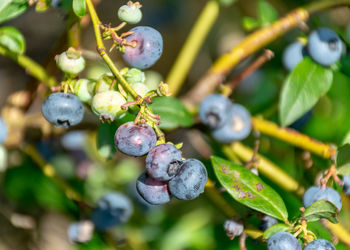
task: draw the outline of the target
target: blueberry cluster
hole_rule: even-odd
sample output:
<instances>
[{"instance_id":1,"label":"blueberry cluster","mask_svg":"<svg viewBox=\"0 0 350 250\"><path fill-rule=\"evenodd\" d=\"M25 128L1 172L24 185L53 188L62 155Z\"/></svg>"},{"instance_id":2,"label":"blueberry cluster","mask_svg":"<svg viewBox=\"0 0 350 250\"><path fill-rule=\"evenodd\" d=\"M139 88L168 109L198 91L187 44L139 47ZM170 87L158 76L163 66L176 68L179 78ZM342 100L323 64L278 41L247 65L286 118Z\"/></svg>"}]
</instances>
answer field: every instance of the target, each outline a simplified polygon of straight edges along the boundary
<instances>
[{"instance_id":1,"label":"blueberry cluster","mask_svg":"<svg viewBox=\"0 0 350 250\"><path fill-rule=\"evenodd\" d=\"M313 31L309 35L307 44L305 45L301 42L298 41L291 44L286 48L283 54L283 63L285 67L288 71L292 71L297 64L306 56L310 56L315 62L323 66L329 66L336 62L340 59L342 53L343 47L342 41L338 35L332 30L328 28L320 28Z\"/></svg>"},{"instance_id":2,"label":"blueberry cluster","mask_svg":"<svg viewBox=\"0 0 350 250\"><path fill-rule=\"evenodd\" d=\"M218 94L213 94L208 96L201 102L199 110L199 115L202 122L206 125L213 130L212 135L217 142L226 143L230 143L234 141L238 141L242 140L247 137L250 133L251 129L251 117L249 112L246 108L241 105L237 104L232 104L230 100L226 97L222 95Z\"/></svg>"},{"instance_id":3,"label":"blueberry cluster","mask_svg":"<svg viewBox=\"0 0 350 250\"><path fill-rule=\"evenodd\" d=\"M208 178L205 166L199 161L195 159L191 159L183 160L179 149L171 144L167 143L156 145L157 137L153 129L147 124L134 124L134 122L129 122L120 126L115 133L115 144L119 151L131 156L141 156L147 154L146 161L146 171L138 179L136 184L138 193L149 203L155 205L163 204L169 202L172 196L182 200L192 200L199 196L203 191Z\"/></svg>"}]
</instances>

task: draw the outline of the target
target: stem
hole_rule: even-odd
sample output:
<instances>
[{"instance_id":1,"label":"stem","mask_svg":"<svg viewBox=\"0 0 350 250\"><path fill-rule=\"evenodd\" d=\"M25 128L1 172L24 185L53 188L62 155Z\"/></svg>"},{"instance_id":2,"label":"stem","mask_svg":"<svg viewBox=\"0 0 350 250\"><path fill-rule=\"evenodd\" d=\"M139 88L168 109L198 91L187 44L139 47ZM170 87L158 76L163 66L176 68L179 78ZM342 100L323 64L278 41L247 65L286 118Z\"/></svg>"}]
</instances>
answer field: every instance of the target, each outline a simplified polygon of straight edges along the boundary
<instances>
[{"instance_id":1,"label":"stem","mask_svg":"<svg viewBox=\"0 0 350 250\"><path fill-rule=\"evenodd\" d=\"M217 18L219 13L219 2L216 0L209 0L206 4L197 20L192 29L174 63L172 67L166 80L166 83L168 83L170 88L170 92L174 95L178 93L198 53L210 30Z\"/></svg>"},{"instance_id":2,"label":"stem","mask_svg":"<svg viewBox=\"0 0 350 250\"><path fill-rule=\"evenodd\" d=\"M106 49L103 43L102 37L100 29L101 22L95 10L93 3L89 0L85 0L90 14L94 30L97 46L97 50L110 69L111 71L125 90L129 92L131 96L135 99L138 95L129 84L121 74L111 59L106 52Z\"/></svg>"},{"instance_id":3,"label":"stem","mask_svg":"<svg viewBox=\"0 0 350 250\"><path fill-rule=\"evenodd\" d=\"M274 57L274 53L270 50L264 50L264 53L261 55L250 65L240 74L231 81L225 84L225 85L231 89L231 92L238 86L238 84L253 72L257 69L259 68L268 61L272 59ZM232 93L227 93L230 95Z\"/></svg>"},{"instance_id":4,"label":"stem","mask_svg":"<svg viewBox=\"0 0 350 250\"><path fill-rule=\"evenodd\" d=\"M318 141L298 132L298 131L288 128L283 128L272 122L265 120L259 118L253 117L252 122L254 128L264 134L277 138L286 142L290 144L301 148L314 153L326 159L334 157L336 153L336 149L327 144Z\"/></svg>"},{"instance_id":5,"label":"stem","mask_svg":"<svg viewBox=\"0 0 350 250\"><path fill-rule=\"evenodd\" d=\"M44 83L49 87L51 87L57 85L56 79L48 74L43 67L34 61L30 58L24 55L20 55L11 51L3 46L1 44L0 46L0 54L9 58L16 62L18 64L26 70L26 72L40 81Z\"/></svg>"},{"instance_id":6,"label":"stem","mask_svg":"<svg viewBox=\"0 0 350 250\"><path fill-rule=\"evenodd\" d=\"M350 234L347 230L347 229L343 227L340 223L334 224L326 220L323 220L322 223L325 227L329 229L332 233L338 237L340 241L347 245L349 248L350 246Z\"/></svg>"},{"instance_id":7,"label":"stem","mask_svg":"<svg viewBox=\"0 0 350 250\"><path fill-rule=\"evenodd\" d=\"M278 38L292 28L307 20L311 14L331 8L344 5L350 5L350 0L326 0L324 1L318 1L302 8L296 9L267 27L258 30L250 35L238 45L232 49L229 53L223 55L216 61L203 78L199 80L199 81L185 97L184 100L189 108L199 104L202 99L214 91L224 78L240 61Z\"/></svg>"},{"instance_id":8,"label":"stem","mask_svg":"<svg viewBox=\"0 0 350 250\"><path fill-rule=\"evenodd\" d=\"M56 175L56 171L52 165L46 162L34 146L27 144L28 145L24 145L22 150L29 156L30 156L35 163L39 166L42 171L44 175L52 179L61 187L68 199L81 203L84 203L82 198L79 193L78 193L74 190L62 179L58 176Z\"/></svg>"}]
</instances>

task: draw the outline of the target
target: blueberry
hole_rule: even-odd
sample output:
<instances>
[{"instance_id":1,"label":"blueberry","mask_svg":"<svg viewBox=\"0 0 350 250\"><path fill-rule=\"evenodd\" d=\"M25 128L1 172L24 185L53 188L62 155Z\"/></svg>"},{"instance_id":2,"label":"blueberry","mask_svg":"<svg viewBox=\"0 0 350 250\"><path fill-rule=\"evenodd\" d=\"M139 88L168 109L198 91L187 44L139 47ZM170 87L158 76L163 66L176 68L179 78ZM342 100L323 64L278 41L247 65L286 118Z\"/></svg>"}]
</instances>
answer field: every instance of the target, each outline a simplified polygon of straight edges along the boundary
<instances>
[{"instance_id":1,"label":"blueberry","mask_svg":"<svg viewBox=\"0 0 350 250\"><path fill-rule=\"evenodd\" d=\"M160 83L163 79L162 75L155 71L154 71L149 70L145 72L145 79L144 84L151 90L156 90L158 87Z\"/></svg>"},{"instance_id":2,"label":"blueberry","mask_svg":"<svg viewBox=\"0 0 350 250\"><path fill-rule=\"evenodd\" d=\"M328 66L336 62L340 59L342 52L342 42L338 35L332 30L328 28L320 28L312 32L309 36L307 48L308 48L308 52L310 56L315 62L324 66Z\"/></svg>"},{"instance_id":3,"label":"blueberry","mask_svg":"<svg viewBox=\"0 0 350 250\"><path fill-rule=\"evenodd\" d=\"M228 237L233 240L235 238L233 237L240 236L243 232L243 228L244 230L243 224L235 221L233 220L226 220L224 224L224 228Z\"/></svg>"},{"instance_id":4,"label":"blueberry","mask_svg":"<svg viewBox=\"0 0 350 250\"><path fill-rule=\"evenodd\" d=\"M338 209L339 210L341 210L342 205L341 198L337 191L331 188L327 187L324 189L318 186L313 186L306 190L306 191L303 196L303 203L305 207L308 207L315 202L322 199L327 200L333 203Z\"/></svg>"},{"instance_id":5,"label":"blueberry","mask_svg":"<svg viewBox=\"0 0 350 250\"><path fill-rule=\"evenodd\" d=\"M267 246L268 244L268 250L301 250L302 248L298 240L291 234L287 232L278 232L274 234L268 239Z\"/></svg>"},{"instance_id":6,"label":"blueberry","mask_svg":"<svg viewBox=\"0 0 350 250\"><path fill-rule=\"evenodd\" d=\"M143 83L145 80L145 73L140 70L136 68L131 68L124 76L127 81L132 84L139 83Z\"/></svg>"},{"instance_id":7,"label":"blueberry","mask_svg":"<svg viewBox=\"0 0 350 250\"><path fill-rule=\"evenodd\" d=\"M81 122L84 116L84 107L80 100L74 94L57 92L50 95L48 97L42 104L42 113L46 120L47 120L53 124L58 127L62 127L67 128L76 125Z\"/></svg>"},{"instance_id":8,"label":"blueberry","mask_svg":"<svg viewBox=\"0 0 350 250\"><path fill-rule=\"evenodd\" d=\"M227 114L230 112L232 105L231 101L229 99L222 95L217 94L213 94L208 96L201 102L199 110L199 115L202 122L206 125L213 129L215 129L219 128L223 126L227 119Z\"/></svg>"},{"instance_id":9,"label":"blueberry","mask_svg":"<svg viewBox=\"0 0 350 250\"><path fill-rule=\"evenodd\" d=\"M286 48L283 53L283 57L282 59L284 67L289 71L292 71L303 59L305 55L304 45L300 42L299 41L292 43L286 47Z\"/></svg>"},{"instance_id":10,"label":"blueberry","mask_svg":"<svg viewBox=\"0 0 350 250\"><path fill-rule=\"evenodd\" d=\"M83 57L74 48L70 48L65 52L64 52L58 56L57 55L56 62L58 67L64 72L68 74L74 75L78 75L81 71L82 72L85 67L85 61Z\"/></svg>"},{"instance_id":11,"label":"blueberry","mask_svg":"<svg viewBox=\"0 0 350 250\"><path fill-rule=\"evenodd\" d=\"M107 90L109 91L100 92L95 95L92 100L91 105L92 110L96 115L100 115L111 120L113 120L122 117L122 115L126 113L126 110L122 110L121 107L126 101L124 97L118 92L113 90Z\"/></svg>"},{"instance_id":12,"label":"blueberry","mask_svg":"<svg viewBox=\"0 0 350 250\"><path fill-rule=\"evenodd\" d=\"M80 100L85 103L89 103L91 102L94 91L94 90L96 83L87 79L80 79L75 83L74 88L74 92L79 99Z\"/></svg>"},{"instance_id":13,"label":"blueberry","mask_svg":"<svg viewBox=\"0 0 350 250\"><path fill-rule=\"evenodd\" d=\"M157 205L164 204L170 201L171 197L168 189L168 185L166 182L162 182L154 179L148 176L147 173L143 173L137 180L136 185L137 190L140 195L144 200L153 205Z\"/></svg>"},{"instance_id":14,"label":"blueberry","mask_svg":"<svg viewBox=\"0 0 350 250\"><path fill-rule=\"evenodd\" d=\"M142 13L140 9L141 6L139 4L131 3L129 5L129 3L126 5L124 5L119 8L118 12L118 16L121 21L131 24L135 24L141 21L142 17Z\"/></svg>"},{"instance_id":15,"label":"blueberry","mask_svg":"<svg viewBox=\"0 0 350 250\"><path fill-rule=\"evenodd\" d=\"M92 220L94 224L96 229L103 231L105 231L112 227L117 225L123 223L127 222L131 216L133 212L133 208L131 202L128 197L118 192L110 192L102 197L98 202L97 206L94 210L91 216L91 220Z\"/></svg>"},{"instance_id":16,"label":"blueberry","mask_svg":"<svg viewBox=\"0 0 350 250\"><path fill-rule=\"evenodd\" d=\"M213 131L212 135L214 139L221 143L230 143L234 141L244 140L249 134L251 130L251 117L249 111L241 105L237 104L233 104L231 109L228 115L227 119L222 127Z\"/></svg>"},{"instance_id":17,"label":"blueberry","mask_svg":"<svg viewBox=\"0 0 350 250\"><path fill-rule=\"evenodd\" d=\"M112 81L113 83L114 78L112 74L108 73L106 73L100 77L96 83L95 90L96 95L98 93L104 92L110 90L111 86Z\"/></svg>"},{"instance_id":18,"label":"blueberry","mask_svg":"<svg viewBox=\"0 0 350 250\"><path fill-rule=\"evenodd\" d=\"M87 140L87 134L85 131L81 131L77 130L75 131L71 131L66 133L62 136L60 141L64 148L68 149L69 150L82 150L86 144Z\"/></svg>"},{"instance_id":19,"label":"blueberry","mask_svg":"<svg viewBox=\"0 0 350 250\"><path fill-rule=\"evenodd\" d=\"M151 148L153 148L156 144L157 138L155 133L153 129L147 124L134 125L134 122L127 122L119 127L116 132L114 138L115 144L118 149L125 154L132 156L141 156L149 152Z\"/></svg>"},{"instance_id":20,"label":"blueberry","mask_svg":"<svg viewBox=\"0 0 350 250\"><path fill-rule=\"evenodd\" d=\"M163 47L163 42L161 34L156 30L151 27L145 26L138 26L130 30L132 34L126 37L127 42L135 42L137 43L136 47L125 46L125 51L123 55L124 60L131 66L136 68L143 69L148 68L155 64L160 57L162 53Z\"/></svg>"},{"instance_id":21,"label":"blueberry","mask_svg":"<svg viewBox=\"0 0 350 250\"><path fill-rule=\"evenodd\" d=\"M344 188L343 186L344 192L348 195L350 195L350 175L344 175L343 178L344 184Z\"/></svg>"},{"instance_id":22,"label":"blueberry","mask_svg":"<svg viewBox=\"0 0 350 250\"><path fill-rule=\"evenodd\" d=\"M259 228L263 231L267 230L269 228L274 225L278 223L277 219L274 218L270 216L266 215L265 215L262 220L260 226L259 224Z\"/></svg>"},{"instance_id":23,"label":"blueberry","mask_svg":"<svg viewBox=\"0 0 350 250\"><path fill-rule=\"evenodd\" d=\"M0 144L2 144L6 139L8 134L7 127L4 121L2 121L4 120L0 118Z\"/></svg>"},{"instance_id":24,"label":"blueberry","mask_svg":"<svg viewBox=\"0 0 350 250\"><path fill-rule=\"evenodd\" d=\"M70 224L67 230L68 237L71 242L83 243L87 242L91 240L94 226L92 222L90 221L81 221L77 222L74 222Z\"/></svg>"},{"instance_id":25,"label":"blueberry","mask_svg":"<svg viewBox=\"0 0 350 250\"><path fill-rule=\"evenodd\" d=\"M146 168L148 175L157 180L163 181L167 181L174 177L179 170L182 160L181 152L174 145L170 144L160 144L150 150L146 158Z\"/></svg>"},{"instance_id":26,"label":"blueberry","mask_svg":"<svg viewBox=\"0 0 350 250\"><path fill-rule=\"evenodd\" d=\"M190 200L194 199L204 192L204 188L206 183L208 179L207 172L205 167L199 160L193 159L187 159L182 164L179 171L174 178L169 181L169 189L171 194L177 198L183 200Z\"/></svg>"},{"instance_id":27,"label":"blueberry","mask_svg":"<svg viewBox=\"0 0 350 250\"><path fill-rule=\"evenodd\" d=\"M336 250L335 246L330 242L324 239L316 239L307 245L304 249L305 250Z\"/></svg>"}]
</instances>

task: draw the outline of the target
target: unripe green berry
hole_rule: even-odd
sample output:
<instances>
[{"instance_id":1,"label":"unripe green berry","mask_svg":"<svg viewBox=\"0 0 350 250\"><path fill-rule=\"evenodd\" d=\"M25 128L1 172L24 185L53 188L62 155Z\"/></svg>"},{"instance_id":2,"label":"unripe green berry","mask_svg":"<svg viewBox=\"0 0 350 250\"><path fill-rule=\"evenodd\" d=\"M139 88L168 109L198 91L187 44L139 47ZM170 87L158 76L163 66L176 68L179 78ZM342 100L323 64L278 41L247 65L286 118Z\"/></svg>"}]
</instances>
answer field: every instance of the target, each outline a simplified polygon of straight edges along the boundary
<instances>
[{"instance_id":1,"label":"unripe green berry","mask_svg":"<svg viewBox=\"0 0 350 250\"><path fill-rule=\"evenodd\" d=\"M145 73L140 70L136 68L131 68L124 76L127 81L132 84L137 83L143 83L145 80Z\"/></svg>"},{"instance_id":2,"label":"unripe green berry","mask_svg":"<svg viewBox=\"0 0 350 250\"><path fill-rule=\"evenodd\" d=\"M150 70L145 72L145 80L144 84L151 90L156 90L158 87L161 81L163 81L163 79L162 75L155 71Z\"/></svg>"},{"instance_id":3,"label":"unripe green berry","mask_svg":"<svg viewBox=\"0 0 350 250\"><path fill-rule=\"evenodd\" d=\"M56 59L57 66L64 72L68 74L75 75L77 75L84 70L85 66L85 61L83 57L76 50L72 48L71 48L59 55Z\"/></svg>"},{"instance_id":4,"label":"unripe green berry","mask_svg":"<svg viewBox=\"0 0 350 250\"><path fill-rule=\"evenodd\" d=\"M98 115L106 115L110 117L111 119L115 119L118 118L126 112L126 111L121 109L121 105L125 104L126 100L125 99L119 92L111 90L106 91L98 93L94 96L92 100L91 107L94 113Z\"/></svg>"},{"instance_id":5,"label":"unripe green berry","mask_svg":"<svg viewBox=\"0 0 350 250\"><path fill-rule=\"evenodd\" d=\"M94 90L96 83L87 79L80 79L75 83L74 88L74 92L80 100L81 101L87 103L91 103L92 98L93 96Z\"/></svg>"},{"instance_id":6,"label":"unripe green berry","mask_svg":"<svg viewBox=\"0 0 350 250\"><path fill-rule=\"evenodd\" d=\"M110 90L110 86L113 81L114 78L112 74L108 73L106 74L105 74L96 82L95 91L96 95L98 93L104 92Z\"/></svg>"},{"instance_id":7,"label":"unripe green berry","mask_svg":"<svg viewBox=\"0 0 350 250\"><path fill-rule=\"evenodd\" d=\"M142 13L140 9L140 5L134 4L127 4L129 5L124 5L119 8L118 12L118 16L120 20L129 24L135 24L139 22L142 18Z\"/></svg>"},{"instance_id":8,"label":"unripe green berry","mask_svg":"<svg viewBox=\"0 0 350 250\"><path fill-rule=\"evenodd\" d=\"M145 97L148 92L150 91L148 87L145 84L141 83L134 83L131 85L132 87L139 96L144 97Z\"/></svg>"}]
</instances>

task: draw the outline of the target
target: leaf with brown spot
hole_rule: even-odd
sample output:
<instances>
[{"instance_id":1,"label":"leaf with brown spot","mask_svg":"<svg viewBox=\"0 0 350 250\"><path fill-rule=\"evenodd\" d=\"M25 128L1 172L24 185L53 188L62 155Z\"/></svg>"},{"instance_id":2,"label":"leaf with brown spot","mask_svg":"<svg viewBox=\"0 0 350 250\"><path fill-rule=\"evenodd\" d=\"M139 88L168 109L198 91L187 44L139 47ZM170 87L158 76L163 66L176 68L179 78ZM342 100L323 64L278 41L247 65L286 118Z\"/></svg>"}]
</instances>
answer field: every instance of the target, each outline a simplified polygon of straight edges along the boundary
<instances>
[{"instance_id":1,"label":"leaf with brown spot","mask_svg":"<svg viewBox=\"0 0 350 250\"><path fill-rule=\"evenodd\" d=\"M257 176L243 166L235 164L221 158L212 155L211 160L216 175L220 183L235 200L246 206L268 215L284 221L288 220L288 213L285 205L279 194L266 184Z\"/></svg>"}]
</instances>

